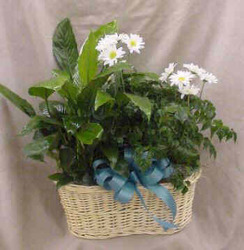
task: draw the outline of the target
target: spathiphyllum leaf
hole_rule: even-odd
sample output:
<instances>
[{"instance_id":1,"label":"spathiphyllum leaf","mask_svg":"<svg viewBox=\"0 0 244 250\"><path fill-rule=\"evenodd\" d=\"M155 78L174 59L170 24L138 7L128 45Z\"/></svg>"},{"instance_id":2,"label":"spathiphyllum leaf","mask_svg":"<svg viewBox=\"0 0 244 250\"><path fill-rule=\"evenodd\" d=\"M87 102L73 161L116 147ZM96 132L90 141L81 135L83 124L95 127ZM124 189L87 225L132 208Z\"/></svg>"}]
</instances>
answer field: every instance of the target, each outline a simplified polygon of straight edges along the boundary
<instances>
[{"instance_id":1,"label":"spathiphyllum leaf","mask_svg":"<svg viewBox=\"0 0 244 250\"><path fill-rule=\"evenodd\" d=\"M48 150L52 143L54 139L54 137L52 136L48 136L36 140L28 144L24 147L24 152L27 157L31 157L32 156L45 154Z\"/></svg>"},{"instance_id":2,"label":"spathiphyllum leaf","mask_svg":"<svg viewBox=\"0 0 244 250\"><path fill-rule=\"evenodd\" d=\"M110 67L109 67L102 72L103 73L98 74L96 78L98 78L110 75L110 74L124 70L130 70L132 69L132 65L131 65L127 63L118 63L114 65Z\"/></svg>"},{"instance_id":3,"label":"spathiphyllum leaf","mask_svg":"<svg viewBox=\"0 0 244 250\"><path fill-rule=\"evenodd\" d=\"M82 85L84 86L88 84L95 76L97 72L98 67L98 63L97 56L98 58L98 53L95 48L97 43L97 40L94 34L94 32L90 32L89 36L86 42L83 47L82 52L78 60L79 73Z\"/></svg>"},{"instance_id":4,"label":"spathiphyllum leaf","mask_svg":"<svg viewBox=\"0 0 244 250\"><path fill-rule=\"evenodd\" d=\"M101 134L102 136L103 129L100 124L94 123L88 123L82 128L78 131L76 135L78 139L79 139L81 143L86 144L92 144L95 139L100 138Z\"/></svg>"},{"instance_id":5,"label":"spathiphyllum leaf","mask_svg":"<svg viewBox=\"0 0 244 250\"><path fill-rule=\"evenodd\" d=\"M152 105L150 101L147 97L143 97L132 94L125 94L131 101L134 105L138 107L139 109L145 113L148 119L149 121L151 116Z\"/></svg>"},{"instance_id":6,"label":"spathiphyllum leaf","mask_svg":"<svg viewBox=\"0 0 244 250\"><path fill-rule=\"evenodd\" d=\"M106 103L115 101L114 100L114 98L112 97L107 93L100 90L98 90L97 93L95 101L95 110L96 110L101 106L105 104Z\"/></svg>"},{"instance_id":7,"label":"spathiphyllum leaf","mask_svg":"<svg viewBox=\"0 0 244 250\"><path fill-rule=\"evenodd\" d=\"M56 60L60 68L68 72L69 72L71 76L74 72L75 67L77 63L78 56L78 52L77 45L75 38L70 21L68 18L66 18L60 22L57 27L54 33L53 38L53 53Z\"/></svg>"},{"instance_id":8,"label":"spathiphyllum leaf","mask_svg":"<svg viewBox=\"0 0 244 250\"><path fill-rule=\"evenodd\" d=\"M51 95L56 91L57 92L62 89L62 87L69 79L69 77L65 74L61 74L63 75L60 75L55 78L53 78L49 80L38 83L35 85L29 88L29 93L30 95L40 97L44 99L48 98Z\"/></svg>"},{"instance_id":9,"label":"spathiphyllum leaf","mask_svg":"<svg viewBox=\"0 0 244 250\"><path fill-rule=\"evenodd\" d=\"M6 87L1 84L0 85L0 94L1 94L10 101L18 108L22 111L29 116L33 116L35 115L35 111L30 103L28 102L24 99L20 97L12 91Z\"/></svg>"},{"instance_id":10,"label":"spathiphyllum leaf","mask_svg":"<svg viewBox=\"0 0 244 250\"><path fill-rule=\"evenodd\" d=\"M101 26L94 32L97 39L99 39L103 36L107 34L112 34L118 32L118 24L116 20L115 20L111 22Z\"/></svg>"},{"instance_id":11,"label":"spathiphyllum leaf","mask_svg":"<svg viewBox=\"0 0 244 250\"><path fill-rule=\"evenodd\" d=\"M117 23L118 22L114 21L112 22L102 26L97 30L93 32L90 32L90 33L82 48L81 53L78 60L78 67L81 84L83 85L83 87L87 85L90 81L94 79L97 73L98 69L98 52L96 49L97 43L98 41L103 35L117 32Z\"/></svg>"},{"instance_id":12,"label":"spathiphyllum leaf","mask_svg":"<svg viewBox=\"0 0 244 250\"><path fill-rule=\"evenodd\" d=\"M39 104L39 108L41 115L48 116L62 116L67 113L66 112L65 104L61 102L52 100L50 100L47 102L44 101ZM50 115L49 113L50 111Z\"/></svg>"},{"instance_id":13,"label":"spathiphyllum leaf","mask_svg":"<svg viewBox=\"0 0 244 250\"><path fill-rule=\"evenodd\" d=\"M21 135L23 136L31 133L34 129L39 129L48 127L46 126L48 125L61 125L61 123L56 120L55 119L43 116L35 116L28 122L26 126L24 126L20 134Z\"/></svg>"}]
</instances>

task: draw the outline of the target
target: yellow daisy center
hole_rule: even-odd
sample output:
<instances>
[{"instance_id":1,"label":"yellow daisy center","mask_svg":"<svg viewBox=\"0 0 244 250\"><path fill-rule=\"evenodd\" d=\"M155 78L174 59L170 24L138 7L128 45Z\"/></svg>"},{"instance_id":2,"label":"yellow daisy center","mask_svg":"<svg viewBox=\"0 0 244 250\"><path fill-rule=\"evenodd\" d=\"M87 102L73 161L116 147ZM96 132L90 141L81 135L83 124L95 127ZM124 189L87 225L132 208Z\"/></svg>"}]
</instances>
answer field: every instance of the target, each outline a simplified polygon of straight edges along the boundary
<instances>
[{"instance_id":1,"label":"yellow daisy center","mask_svg":"<svg viewBox=\"0 0 244 250\"><path fill-rule=\"evenodd\" d=\"M131 40L130 43L131 46L134 47L138 44L137 43L135 40Z\"/></svg>"},{"instance_id":2,"label":"yellow daisy center","mask_svg":"<svg viewBox=\"0 0 244 250\"><path fill-rule=\"evenodd\" d=\"M117 55L116 51L111 51L109 55L110 60L111 59L114 59Z\"/></svg>"},{"instance_id":3,"label":"yellow daisy center","mask_svg":"<svg viewBox=\"0 0 244 250\"><path fill-rule=\"evenodd\" d=\"M185 77L179 77L178 80L181 81L185 81Z\"/></svg>"}]
</instances>

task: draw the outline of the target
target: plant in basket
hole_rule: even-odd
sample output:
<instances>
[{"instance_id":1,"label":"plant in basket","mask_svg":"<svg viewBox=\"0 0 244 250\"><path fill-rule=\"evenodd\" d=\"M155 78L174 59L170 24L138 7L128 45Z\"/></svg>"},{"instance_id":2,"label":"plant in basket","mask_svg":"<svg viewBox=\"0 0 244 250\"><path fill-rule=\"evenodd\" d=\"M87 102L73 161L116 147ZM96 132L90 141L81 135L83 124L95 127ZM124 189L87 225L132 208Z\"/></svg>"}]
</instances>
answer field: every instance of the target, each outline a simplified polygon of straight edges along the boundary
<instances>
[{"instance_id":1,"label":"plant in basket","mask_svg":"<svg viewBox=\"0 0 244 250\"><path fill-rule=\"evenodd\" d=\"M79 51L69 19L65 19L57 25L53 38L53 53L59 68L52 71L52 78L29 87L29 95L40 98L39 108L36 112L32 105L4 86L0 84L0 93L31 118L19 134L24 135L33 134L33 140L23 148L27 157L43 162L46 155L57 162L57 172L48 177L56 182L67 217L69 228L75 235L88 238L103 238L136 233L172 233L184 227L190 220L195 183L200 174L200 153L202 149L208 150L211 156L216 157L216 151L211 139L216 135L220 141L234 139L236 142L236 133L217 118L214 104L202 98L205 85L218 83L217 77L194 64L185 64L181 66L171 62L161 75L151 72L139 72L130 62L130 56L139 56L145 45L143 38L136 34L118 34L117 22L114 21L100 27L96 31L92 30ZM120 215L124 218L134 218L131 226L120 220ZM109 223L100 222L106 219ZM105 207L110 207L109 212ZM99 226L94 228L94 223ZM184 209L190 211L185 213Z\"/></svg>"}]
</instances>

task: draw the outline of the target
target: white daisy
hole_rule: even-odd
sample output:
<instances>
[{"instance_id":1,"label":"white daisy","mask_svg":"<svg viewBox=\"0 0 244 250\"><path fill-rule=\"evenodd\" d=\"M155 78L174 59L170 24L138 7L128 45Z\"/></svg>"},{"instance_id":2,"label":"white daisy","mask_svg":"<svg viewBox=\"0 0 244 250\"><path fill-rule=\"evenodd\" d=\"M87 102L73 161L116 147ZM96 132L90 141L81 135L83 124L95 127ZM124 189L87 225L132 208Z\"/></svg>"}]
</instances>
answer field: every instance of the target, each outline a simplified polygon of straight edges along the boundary
<instances>
[{"instance_id":1,"label":"white daisy","mask_svg":"<svg viewBox=\"0 0 244 250\"><path fill-rule=\"evenodd\" d=\"M165 82L168 78L168 74L164 72L163 72L160 77L159 80L162 80L160 81Z\"/></svg>"},{"instance_id":2,"label":"white daisy","mask_svg":"<svg viewBox=\"0 0 244 250\"><path fill-rule=\"evenodd\" d=\"M209 83L209 84L213 83L217 83L218 81L218 80L213 74L208 72L204 69L199 67L200 66L195 65L192 63L190 64L184 64L183 66L192 72L198 75L201 80Z\"/></svg>"},{"instance_id":3,"label":"white daisy","mask_svg":"<svg viewBox=\"0 0 244 250\"><path fill-rule=\"evenodd\" d=\"M195 75L190 72L186 71L177 71L177 73L172 74L169 78L171 82L171 86L175 85L179 87L180 88L189 84L190 84L190 82L194 77L195 79Z\"/></svg>"},{"instance_id":4,"label":"white daisy","mask_svg":"<svg viewBox=\"0 0 244 250\"><path fill-rule=\"evenodd\" d=\"M143 38L136 34L131 34L127 37L128 36L123 36L123 41L127 46L130 52L130 53L137 52L135 53L140 53L140 49L143 49L145 44L145 41L144 43Z\"/></svg>"},{"instance_id":5,"label":"white daisy","mask_svg":"<svg viewBox=\"0 0 244 250\"><path fill-rule=\"evenodd\" d=\"M163 82L167 80L169 76L173 73L174 69L177 64L175 63L170 63L168 67L164 69L164 72L162 73L160 78L159 79Z\"/></svg>"},{"instance_id":6,"label":"white daisy","mask_svg":"<svg viewBox=\"0 0 244 250\"><path fill-rule=\"evenodd\" d=\"M100 52L108 48L109 47L117 45L117 44L119 40L119 36L116 32L115 34L107 35L99 40L97 46L96 45L96 50L98 50Z\"/></svg>"},{"instance_id":7,"label":"white daisy","mask_svg":"<svg viewBox=\"0 0 244 250\"><path fill-rule=\"evenodd\" d=\"M183 67L187 68L188 70L198 75L202 74L206 72L204 69L199 67L199 66L192 63L190 64L183 64Z\"/></svg>"},{"instance_id":8,"label":"white daisy","mask_svg":"<svg viewBox=\"0 0 244 250\"><path fill-rule=\"evenodd\" d=\"M117 63L119 61L117 60L124 57L125 52L122 47L118 48L115 47L117 46L112 46L108 47L102 51L101 50L99 57L98 55L98 59L104 62L104 65L108 65L111 66Z\"/></svg>"},{"instance_id":9,"label":"white daisy","mask_svg":"<svg viewBox=\"0 0 244 250\"><path fill-rule=\"evenodd\" d=\"M179 90L179 91L181 94L181 98L183 99L185 95L197 95L199 93L200 89L192 85L188 84L188 85L180 87Z\"/></svg>"},{"instance_id":10,"label":"white daisy","mask_svg":"<svg viewBox=\"0 0 244 250\"><path fill-rule=\"evenodd\" d=\"M122 43L126 43L127 42L129 38L128 34L122 33L120 34L119 35L119 39Z\"/></svg>"},{"instance_id":11,"label":"white daisy","mask_svg":"<svg viewBox=\"0 0 244 250\"><path fill-rule=\"evenodd\" d=\"M206 82L210 84L215 83L213 84L218 83L218 79L211 73L205 72L199 75L199 76L201 80Z\"/></svg>"}]
</instances>

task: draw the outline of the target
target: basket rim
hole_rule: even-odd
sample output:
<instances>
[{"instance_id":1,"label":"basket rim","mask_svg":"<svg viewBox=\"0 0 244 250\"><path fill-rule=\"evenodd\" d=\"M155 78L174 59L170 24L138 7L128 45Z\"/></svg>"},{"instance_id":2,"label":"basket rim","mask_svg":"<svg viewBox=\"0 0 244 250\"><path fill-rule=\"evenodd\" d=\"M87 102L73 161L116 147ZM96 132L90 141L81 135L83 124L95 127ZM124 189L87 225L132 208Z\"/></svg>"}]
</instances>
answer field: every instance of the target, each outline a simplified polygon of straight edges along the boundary
<instances>
[{"instance_id":1,"label":"basket rim","mask_svg":"<svg viewBox=\"0 0 244 250\"><path fill-rule=\"evenodd\" d=\"M92 193L97 192L102 193L106 193L109 191L97 185L89 186L82 185L71 183L68 184L63 186L58 189L61 191L71 191L85 193ZM200 177L202 172L202 168L201 167L190 176L185 179L186 181L190 181L191 184L193 184L197 182L197 181ZM160 184L168 188L174 188L172 184L170 183L162 183ZM144 189L144 187L143 186L139 186L140 189Z\"/></svg>"}]
</instances>

